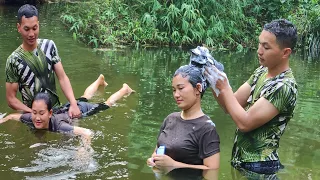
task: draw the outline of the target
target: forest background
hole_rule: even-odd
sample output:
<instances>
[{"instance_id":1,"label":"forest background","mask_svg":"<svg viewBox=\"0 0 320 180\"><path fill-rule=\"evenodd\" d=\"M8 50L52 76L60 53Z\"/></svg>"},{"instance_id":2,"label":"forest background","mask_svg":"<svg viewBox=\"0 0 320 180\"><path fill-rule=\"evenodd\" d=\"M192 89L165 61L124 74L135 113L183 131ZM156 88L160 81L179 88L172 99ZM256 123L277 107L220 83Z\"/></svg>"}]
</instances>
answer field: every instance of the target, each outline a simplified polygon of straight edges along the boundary
<instances>
[{"instance_id":1,"label":"forest background","mask_svg":"<svg viewBox=\"0 0 320 180\"><path fill-rule=\"evenodd\" d=\"M319 51L320 43L320 0L205 0L92 0L64 1L62 0L56 0L57 6L60 11L61 19L71 33L74 39L81 41L90 46L97 48L126 45L139 47L144 46L193 46L203 44L210 48L221 50L231 50L242 51L246 49L253 49L257 47L257 43L258 37L265 23L275 19L285 18L291 21L297 26L299 35L298 47L306 49L313 49ZM33 0L33 3L43 3L45 0Z\"/></svg>"}]
</instances>

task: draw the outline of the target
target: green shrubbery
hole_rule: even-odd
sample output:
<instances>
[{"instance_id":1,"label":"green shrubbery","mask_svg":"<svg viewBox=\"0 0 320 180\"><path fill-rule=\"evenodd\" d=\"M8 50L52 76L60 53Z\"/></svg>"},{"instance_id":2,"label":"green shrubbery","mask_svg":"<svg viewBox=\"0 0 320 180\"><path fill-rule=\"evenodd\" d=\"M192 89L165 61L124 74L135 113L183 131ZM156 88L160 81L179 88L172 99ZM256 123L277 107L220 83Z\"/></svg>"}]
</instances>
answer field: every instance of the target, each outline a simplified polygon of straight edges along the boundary
<instances>
[{"instance_id":1,"label":"green shrubbery","mask_svg":"<svg viewBox=\"0 0 320 180\"><path fill-rule=\"evenodd\" d=\"M300 36L300 41L301 45L311 50L317 49L319 52L320 44L320 2L319 0L314 0L310 1L303 1L303 2L299 4L299 6L294 13L290 14L288 19L292 21L293 21L293 23L297 25Z\"/></svg>"},{"instance_id":2,"label":"green shrubbery","mask_svg":"<svg viewBox=\"0 0 320 180\"><path fill-rule=\"evenodd\" d=\"M296 23L301 33L302 37L308 38L319 35L319 14L320 9L318 0L309 1L297 0L288 1L284 0L236 0L232 1L226 0L219 1L213 0L146 0L142 1L122 0L92 0L65 6L65 12L61 17L64 23L69 26L74 38L85 42L94 47L100 47L120 45L134 45L138 46L142 45L146 46L151 45L171 45L180 46L201 44L205 44L212 48L225 48L241 50L245 47L256 47L257 42L257 38L263 24L277 18L288 18Z\"/></svg>"}]
</instances>

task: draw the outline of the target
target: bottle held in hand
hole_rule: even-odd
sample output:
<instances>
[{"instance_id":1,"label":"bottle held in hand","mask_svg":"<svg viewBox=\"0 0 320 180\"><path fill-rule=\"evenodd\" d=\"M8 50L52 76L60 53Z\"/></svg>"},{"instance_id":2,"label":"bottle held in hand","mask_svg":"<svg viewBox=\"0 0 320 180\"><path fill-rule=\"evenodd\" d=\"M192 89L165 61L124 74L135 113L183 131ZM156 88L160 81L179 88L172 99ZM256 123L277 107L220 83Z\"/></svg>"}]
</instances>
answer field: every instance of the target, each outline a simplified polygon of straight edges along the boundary
<instances>
[{"instance_id":1,"label":"bottle held in hand","mask_svg":"<svg viewBox=\"0 0 320 180\"><path fill-rule=\"evenodd\" d=\"M156 151L156 154L160 155L164 155L165 153L165 146L162 145L161 147L160 145Z\"/></svg>"}]
</instances>

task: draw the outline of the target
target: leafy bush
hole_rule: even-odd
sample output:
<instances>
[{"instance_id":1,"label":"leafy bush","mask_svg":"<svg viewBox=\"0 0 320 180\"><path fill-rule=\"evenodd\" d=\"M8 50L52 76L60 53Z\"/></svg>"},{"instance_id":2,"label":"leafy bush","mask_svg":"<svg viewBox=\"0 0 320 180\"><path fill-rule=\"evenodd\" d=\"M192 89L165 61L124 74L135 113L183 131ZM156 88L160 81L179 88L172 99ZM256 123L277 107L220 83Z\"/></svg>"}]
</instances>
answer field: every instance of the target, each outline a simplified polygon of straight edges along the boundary
<instances>
[{"instance_id":1,"label":"leafy bush","mask_svg":"<svg viewBox=\"0 0 320 180\"><path fill-rule=\"evenodd\" d=\"M247 47L250 48L255 48L257 43L257 38L261 30L262 25L274 19L283 18L289 18L298 26L302 36L301 42L314 37L319 36L319 5L318 0L307 1L303 0L293 0L289 1L283 0L236 0L232 1L200 0L140 0L136 1L126 0L93 0L65 6L65 11L61 17L63 22L69 26L74 38L85 42L94 47L114 46L120 44L140 46L159 45L166 45L183 46L205 44L209 47L223 49L228 48L240 51Z\"/></svg>"}]
</instances>

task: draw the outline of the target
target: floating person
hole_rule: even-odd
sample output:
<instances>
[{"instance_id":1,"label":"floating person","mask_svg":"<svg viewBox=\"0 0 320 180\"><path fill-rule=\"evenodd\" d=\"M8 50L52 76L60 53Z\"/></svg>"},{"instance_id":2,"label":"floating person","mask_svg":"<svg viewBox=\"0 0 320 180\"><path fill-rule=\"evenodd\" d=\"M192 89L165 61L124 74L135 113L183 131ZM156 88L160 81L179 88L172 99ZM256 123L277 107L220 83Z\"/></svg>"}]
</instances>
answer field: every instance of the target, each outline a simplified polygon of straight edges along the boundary
<instances>
[{"instance_id":1,"label":"floating person","mask_svg":"<svg viewBox=\"0 0 320 180\"><path fill-rule=\"evenodd\" d=\"M42 129L54 132L71 133L82 136L83 140L86 145L90 144L92 134L91 130L73 125L73 120L67 115L69 104L67 104L61 109L59 113L53 113L52 105L53 105L49 95L46 93L38 93L34 98L32 102L32 113L19 114L19 113L10 114L0 120L0 124L5 122L9 120L14 120L23 122L29 126L34 129ZM88 103L87 101L93 96L100 86L105 87L107 84L104 79L104 75L100 75L97 80L87 87L83 95L78 100L78 106L82 113L83 117L91 115L103 110L105 110L111 107L119 100L125 96L128 96L135 91L130 88L127 84L123 84L122 88L108 98L107 101L99 103Z\"/></svg>"},{"instance_id":2,"label":"floating person","mask_svg":"<svg viewBox=\"0 0 320 180\"><path fill-rule=\"evenodd\" d=\"M207 87L207 82L205 79L202 68L190 63L189 65L185 65L176 70L173 77L172 82L173 95L178 107L183 111L172 113L166 117L161 127L158 135L156 148L150 158L147 159L147 165L153 167L160 169L172 169L170 170L187 168L204 170L211 169L218 169L220 165L220 140L214 124L211 120L210 117L203 113L201 106L201 99ZM157 154L158 149L160 146L164 146L164 154Z\"/></svg>"}]
</instances>

